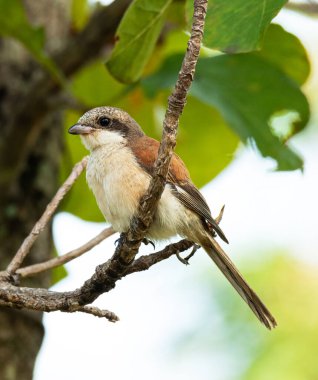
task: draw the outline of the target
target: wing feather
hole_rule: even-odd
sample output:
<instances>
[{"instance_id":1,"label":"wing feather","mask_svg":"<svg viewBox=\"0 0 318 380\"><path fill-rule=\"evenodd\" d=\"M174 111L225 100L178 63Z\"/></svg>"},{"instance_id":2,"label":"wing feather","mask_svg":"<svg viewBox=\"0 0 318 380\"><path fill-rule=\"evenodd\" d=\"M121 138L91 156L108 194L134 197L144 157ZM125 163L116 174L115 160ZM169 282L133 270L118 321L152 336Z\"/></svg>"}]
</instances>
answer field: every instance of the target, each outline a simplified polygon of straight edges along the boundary
<instances>
[{"instance_id":1,"label":"wing feather","mask_svg":"<svg viewBox=\"0 0 318 380\"><path fill-rule=\"evenodd\" d=\"M176 197L188 208L193 211L200 216L203 222L204 227L211 233L214 231L221 237L221 239L228 243L228 241L225 235L219 226L213 218L210 211L209 207L201 194L197 188L190 182L186 184L180 184L172 183L173 192Z\"/></svg>"},{"instance_id":2,"label":"wing feather","mask_svg":"<svg viewBox=\"0 0 318 380\"><path fill-rule=\"evenodd\" d=\"M167 179L173 190L173 194L178 198L183 205L197 214L201 218L204 228L213 236L214 230L226 243L228 241L223 232L213 218L209 207L204 198L192 182L187 169L180 157L175 154L173 154ZM159 142L145 135L140 137L136 143L132 142L130 146L140 166L148 173L152 176L155 161L158 155Z\"/></svg>"}]
</instances>

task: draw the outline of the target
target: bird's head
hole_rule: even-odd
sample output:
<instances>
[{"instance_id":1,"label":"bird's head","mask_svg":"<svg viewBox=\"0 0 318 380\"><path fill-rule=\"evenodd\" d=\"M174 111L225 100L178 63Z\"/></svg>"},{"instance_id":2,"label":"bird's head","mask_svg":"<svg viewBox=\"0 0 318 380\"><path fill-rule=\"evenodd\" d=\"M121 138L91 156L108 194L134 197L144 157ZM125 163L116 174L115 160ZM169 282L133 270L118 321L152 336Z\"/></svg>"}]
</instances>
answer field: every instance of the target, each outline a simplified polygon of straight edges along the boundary
<instances>
[{"instance_id":1,"label":"bird's head","mask_svg":"<svg viewBox=\"0 0 318 380\"><path fill-rule=\"evenodd\" d=\"M78 120L77 124L73 125L68 131L69 133L81 136L83 142L87 149L91 151L100 146L112 144L125 144L128 140L137 138L143 136L144 134L141 128L135 120L126 112L118 108L110 107L98 107L87 112Z\"/></svg>"}]
</instances>

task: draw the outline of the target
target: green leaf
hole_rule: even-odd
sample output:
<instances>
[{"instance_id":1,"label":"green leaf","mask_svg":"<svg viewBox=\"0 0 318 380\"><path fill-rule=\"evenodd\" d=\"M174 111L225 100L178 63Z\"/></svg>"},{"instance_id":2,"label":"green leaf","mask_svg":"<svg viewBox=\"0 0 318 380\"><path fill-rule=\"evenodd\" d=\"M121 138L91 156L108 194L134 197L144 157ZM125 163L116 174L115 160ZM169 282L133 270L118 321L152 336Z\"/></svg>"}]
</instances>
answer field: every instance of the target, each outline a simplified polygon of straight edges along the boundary
<instances>
[{"instance_id":1,"label":"green leaf","mask_svg":"<svg viewBox=\"0 0 318 380\"><path fill-rule=\"evenodd\" d=\"M258 55L272 63L281 69L290 77L296 81L300 85L304 83L308 77L310 72L310 63L306 51L304 47L296 36L286 31L279 25L271 24L266 33L262 48L257 54Z\"/></svg>"},{"instance_id":2,"label":"green leaf","mask_svg":"<svg viewBox=\"0 0 318 380\"><path fill-rule=\"evenodd\" d=\"M51 274L51 282L50 286L52 286L54 285L66 277L67 277L68 273L64 265L62 265L52 269ZM53 257L57 257L58 255L58 254L54 245L54 248Z\"/></svg>"},{"instance_id":3,"label":"green leaf","mask_svg":"<svg viewBox=\"0 0 318 380\"><path fill-rule=\"evenodd\" d=\"M60 281L67 277L68 273L65 267L66 266L60 266L52 269L51 282L50 286L52 286L59 282Z\"/></svg>"},{"instance_id":4,"label":"green leaf","mask_svg":"<svg viewBox=\"0 0 318 380\"><path fill-rule=\"evenodd\" d=\"M12 37L20 41L41 64L59 81L63 81L62 76L52 60L49 58L44 50L44 46L45 38L43 28L39 27L32 27L27 19L23 5L20 0L0 0L0 35Z\"/></svg>"},{"instance_id":5,"label":"green leaf","mask_svg":"<svg viewBox=\"0 0 318 380\"><path fill-rule=\"evenodd\" d=\"M288 0L264 0L260 1L250 0L233 0L229 1L221 0L209 0L208 5L208 9L205 26L204 45L210 48L230 53L249 52L260 48L263 37L266 29L272 20L287 1ZM193 0L187 0L186 7L188 20L191 20L193 12Z\"/></svg>"},{"instance_id":6,"label":"green leaf","mask_svg":"<svg viewBox=\"0 0 318 380\"><path fill-rule=\"evenodd\" d=\"M231 128L237 133L243 142L254 139L263 156L268 156L273 158L277 161L279 170L291 170L302 168L303 163L301 158L275 135L270 123L273 116L279 113L290 111L296 111L299 119L291 125L292 131L287 137L303 129L309 119L309 109L308 102L296 83L288 77L279 69L254 54L241 54L243 55L221 56L202 59L198 62L195 79L190 93L201 101L218 109ZM182 58L179 54L168 58L159 71L142 82L147 94L153 96L160 89L171 87L175 82Z\"/></svg>"},{"instance_id":7,"label":"green leaf","mask_svg":"<svg viewBox=\"0 0 318 380\"><path fill-rule=\"evenodd\" d=\"M81 30L85 25L88 19L89 13L89 8L87 0L72 0L71 9L71 15L72 23L75 29L77 30Z\"/></svg>"},{"instance_id":8,"label":"green leaf","mask_svg":"<svg viewBox=\"0 0 318 380\"><path fill-rule=\"evenodd\" d=\"M106 63L109 72L119 81L125 83L132 83L137 81L140 77L153 51L163 25L165 14L172 0L134 0L126 12L117 30L117 41L109 59Z\"/></svg>"},{"instance_id":9,"label":"green leaf","mask_svg":"<svg viewBox=\"0 0 318 380\"><path fill-rule=\"evenodd\" d=\"M237 135L232 132L227 126L222 117L215 109L190 96L187 101L187 104L180 120L180 128L178 136L178 142L176 147L176 151L184 161L190 172L192 178L195 184L200 187L204 185L217 175L232 161L239 142Z\"/></svg>"},{"instance_id":10,"label":"green leaf","mask_svg":"<svg viewBox=\"0 0 318 380\"><path fill-rule=\"evenodd\" d=\"M262 154L273 158L277 161L279 170L291 170L302 168L303 163L300 157L277 138L272 132L269 121L274 114L285 111L296 111L299 116L299 122L294 123L293 128L295 133L303 128L309 120L309 108L308 103L298 86L274 66L266 64L261 58L251 55L241 55L239 56L223 56L202 60L199 64L197 77L192 89L192 94L204 101L217 107L229 124L245 143L250 138L254 139Z\"/></svg>"},{"instance_id":11,"label":"green leaf","mask_svg":"<svg viewBox=\"0 0 318 380\"><path fill-rule=\"evenodd\" d=\"M72 92L74 96L86 105L91 107L95 107L110 104L125 91L125 86L115 80L107 71L102 63L97 60L76 73L72 80Z\"/></svg>"}]
</instances>

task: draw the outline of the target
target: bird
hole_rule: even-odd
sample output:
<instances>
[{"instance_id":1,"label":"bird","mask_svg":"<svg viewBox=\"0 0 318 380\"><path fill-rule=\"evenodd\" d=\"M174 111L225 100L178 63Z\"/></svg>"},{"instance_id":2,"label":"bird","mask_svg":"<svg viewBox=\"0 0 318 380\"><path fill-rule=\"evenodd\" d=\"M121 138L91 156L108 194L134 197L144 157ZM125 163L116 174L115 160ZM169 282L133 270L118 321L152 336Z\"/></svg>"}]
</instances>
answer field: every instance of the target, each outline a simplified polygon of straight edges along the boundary
<instances>
[{"instance_id":1,"label":"bird","mask_svg":"<svg viewBox=\"0 0 318 380\"><path fill-rule=\"evenodd\" d=\"M140 126L128 113L121 109L108 106L104 106L91 109L82 115L76 124L69 128L68 133L80 136L83 143L90 153L86 171L87 182L95 197L98 206L107 221L111 223L114 230L122 233L128 231L130 223L138 208L140 199L145 193L152 177L160 143L156 140L146 135ZM153 221L145 237L150 240L166 240L176 235L186 238L204 249L234 288L247 304L259 320L269 329L274 328L277 324L275 319L265 305L254 291L247 283L232 261L216 240L216 235L228 244L227 238L218 224L212 216L209 206L200 192L192 182L188 170L178 154L173 154L168 173L164 190L157 206Z\"/></svg>"}]
</instances>

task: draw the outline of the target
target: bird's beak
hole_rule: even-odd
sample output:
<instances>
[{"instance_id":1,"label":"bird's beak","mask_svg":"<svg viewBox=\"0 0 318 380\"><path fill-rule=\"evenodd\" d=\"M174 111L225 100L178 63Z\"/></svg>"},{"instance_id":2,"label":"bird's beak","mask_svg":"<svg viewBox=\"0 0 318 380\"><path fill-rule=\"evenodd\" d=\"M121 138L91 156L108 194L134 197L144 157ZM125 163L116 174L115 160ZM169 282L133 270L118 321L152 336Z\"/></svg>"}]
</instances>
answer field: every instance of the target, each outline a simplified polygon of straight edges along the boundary
<instances>
[{"instance_id":1,"label":"bird's beak","mask_svg":"<svg viewBox=\"0 0 318 380\"><path fill-rule=\"evenodd\" d=\"M94 130L95 129L91 127L86 125L78 124L76 124L69 128L68 132L71 134L78 135L85 134L89 134L93 132Z\"/></svg>"}]
</instances>

